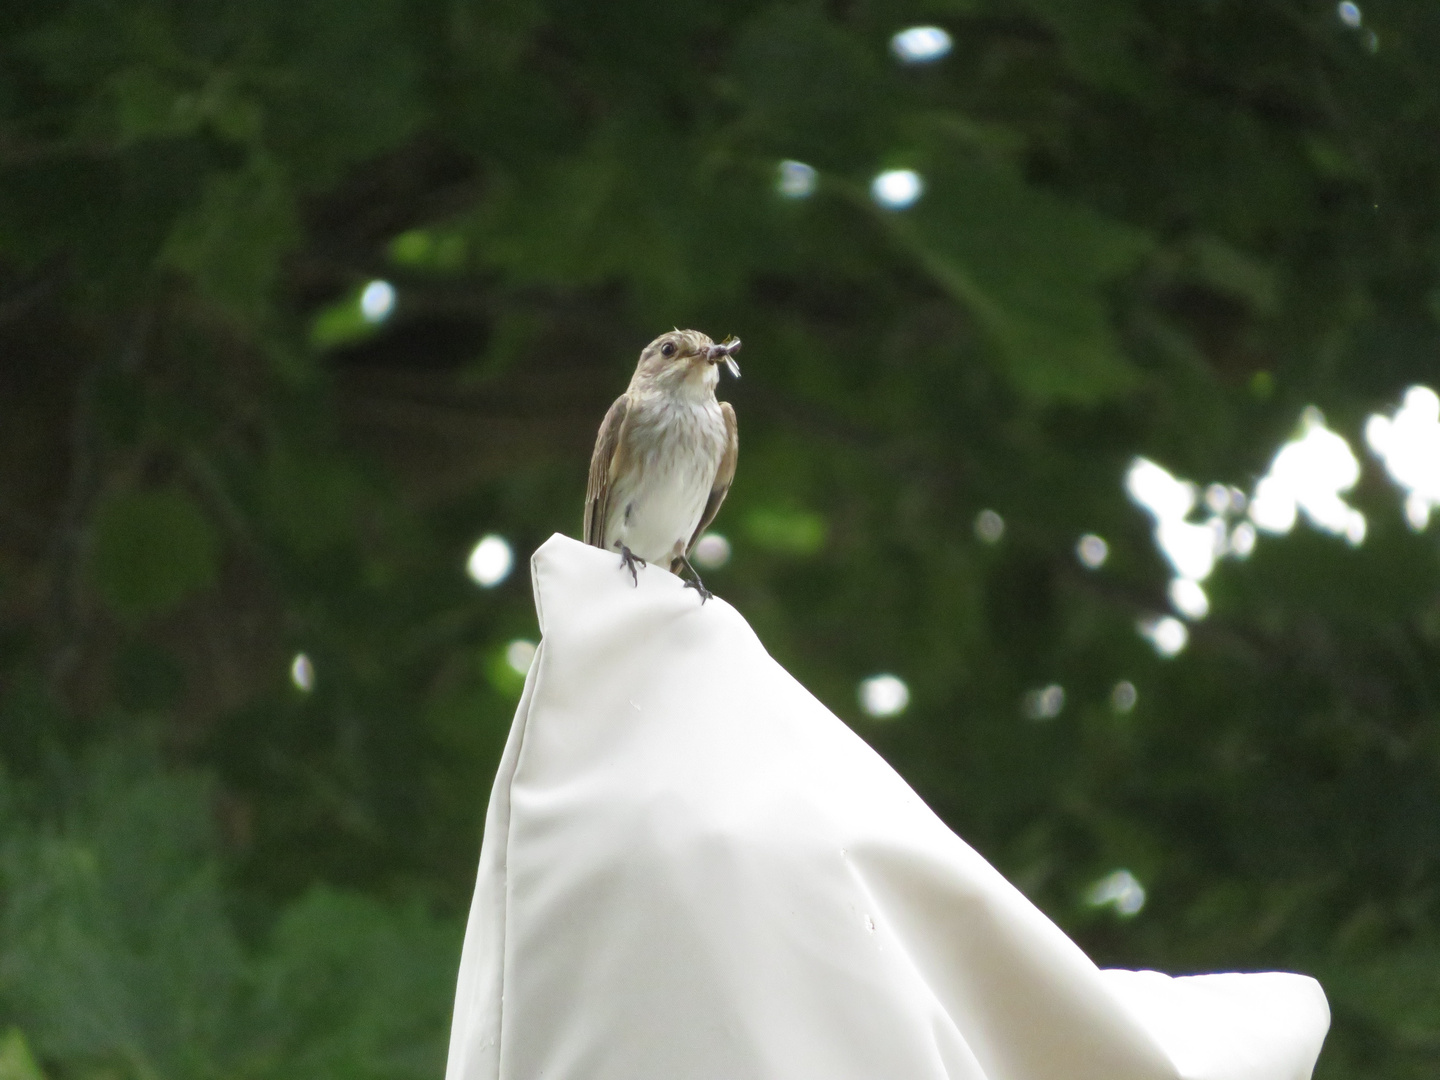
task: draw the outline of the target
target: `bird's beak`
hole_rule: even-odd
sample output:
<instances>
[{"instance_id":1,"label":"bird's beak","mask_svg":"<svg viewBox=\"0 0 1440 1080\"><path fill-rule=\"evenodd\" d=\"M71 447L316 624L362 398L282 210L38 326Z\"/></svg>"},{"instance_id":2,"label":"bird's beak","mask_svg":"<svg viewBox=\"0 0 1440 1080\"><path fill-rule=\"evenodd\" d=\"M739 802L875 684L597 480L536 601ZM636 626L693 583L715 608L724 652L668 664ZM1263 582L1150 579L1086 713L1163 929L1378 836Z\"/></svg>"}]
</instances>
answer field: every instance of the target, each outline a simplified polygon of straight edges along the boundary
<instances>
[{"instance_id":1,"label":"bird's beak","mask_svg":"<svg viewBox=\"0 0 1440 1080\"><path fill-rule=\"evenodd\" d=\"M732 337L722 343L709 345L705 358L712 363L724 362L732 377L740 378L740 370L733 354L739 350L741 345L740 339Z\"/></svg>"}]
</instances>

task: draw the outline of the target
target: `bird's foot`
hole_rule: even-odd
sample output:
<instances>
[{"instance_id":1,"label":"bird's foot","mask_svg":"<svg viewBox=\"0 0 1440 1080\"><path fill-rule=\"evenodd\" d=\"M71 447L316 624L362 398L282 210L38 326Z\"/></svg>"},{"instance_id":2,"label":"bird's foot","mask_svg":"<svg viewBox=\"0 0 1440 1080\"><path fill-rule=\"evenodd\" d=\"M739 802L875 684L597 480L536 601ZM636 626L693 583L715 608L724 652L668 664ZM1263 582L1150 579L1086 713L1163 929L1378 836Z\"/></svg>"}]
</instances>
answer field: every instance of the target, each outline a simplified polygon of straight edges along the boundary
<instances>
[{"instance_id":1,"label":"bird's foot","mask_svg":"<svg viewBox=\"0 0 1440 1080\"><path fill-rule=\"evenodd\" d=\"M638 587L638 579L637 566L643 568L647 566L646 560L637 556L626 546L622 544L617 544L621 553L621 563L622 569L628 569L632 576L633 586Z\"/></svg>"},{"instance_id":2,"label":"bird's foot","mask_svg":"<svg viewBox=\"0 0 1440 1080\"><path fill-rule=\"evenodd\" d=\"M689 572L690 578L684 582L685 588L694 588L699 594L703 605L713 594L705 586L699 574L686 556L680 554L675 561L679 567ZM672 564L672 569L676 569L676 565Z\"/></svg>"}]
</instances>

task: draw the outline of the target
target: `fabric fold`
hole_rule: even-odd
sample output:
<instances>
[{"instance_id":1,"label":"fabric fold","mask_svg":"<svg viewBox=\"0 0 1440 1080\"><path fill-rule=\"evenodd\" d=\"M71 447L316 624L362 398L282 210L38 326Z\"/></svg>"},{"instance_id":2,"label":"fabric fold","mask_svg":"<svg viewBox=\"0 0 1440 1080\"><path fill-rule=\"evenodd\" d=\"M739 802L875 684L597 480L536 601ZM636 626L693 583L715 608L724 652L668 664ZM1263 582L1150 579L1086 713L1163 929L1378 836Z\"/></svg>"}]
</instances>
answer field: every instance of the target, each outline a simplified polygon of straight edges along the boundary
<instances>
[{"instance_id":1,"label":"fabric fold","mask_svg":"<svg viewBox=\"0 0 1440 1080\"><path fill-rule=\"evenodd\" d=\"M1153 972L1102 972L1042 913L941 822L883 760L770 658L743 618L718 596L705 605L673 575L652 565L634 586L614 555L557 535L536 551L531 568L543 634L493 787L456 997L447 1080L862 1080L1302 1080L1309 1076L1329 1022L1324 995L1312 978L1280 973L1172 978Z\"/></svg>"}]
</instances>

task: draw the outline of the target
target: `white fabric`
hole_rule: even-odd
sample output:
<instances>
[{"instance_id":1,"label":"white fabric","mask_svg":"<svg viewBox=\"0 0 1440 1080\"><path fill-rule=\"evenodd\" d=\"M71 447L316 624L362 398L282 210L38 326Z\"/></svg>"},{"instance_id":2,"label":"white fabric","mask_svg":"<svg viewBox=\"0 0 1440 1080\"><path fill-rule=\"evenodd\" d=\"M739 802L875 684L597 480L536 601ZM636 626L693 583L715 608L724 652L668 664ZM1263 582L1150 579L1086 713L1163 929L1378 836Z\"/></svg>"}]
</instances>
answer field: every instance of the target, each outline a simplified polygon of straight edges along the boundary
<instances>
[{"instance_id":1,"label":"white fabric","mask_svg":"<svg viewBox=\"0 0 1440 1080\"><path fill-rule=\"evenodd\" d=\"M669 572L651 565L633 587L617 556L556 535L534 554L532 572L543 639L530 671L491 797L458 985L447 1080L1304 1080L1309 1076L1329 1022L1324 992L1310 977L1276 973L1172 978L1153 972L1100 971L1057 927L940 821L886 763L771 659L740 615L718 597L705 604Z\"/></svg>"}]
</instances>

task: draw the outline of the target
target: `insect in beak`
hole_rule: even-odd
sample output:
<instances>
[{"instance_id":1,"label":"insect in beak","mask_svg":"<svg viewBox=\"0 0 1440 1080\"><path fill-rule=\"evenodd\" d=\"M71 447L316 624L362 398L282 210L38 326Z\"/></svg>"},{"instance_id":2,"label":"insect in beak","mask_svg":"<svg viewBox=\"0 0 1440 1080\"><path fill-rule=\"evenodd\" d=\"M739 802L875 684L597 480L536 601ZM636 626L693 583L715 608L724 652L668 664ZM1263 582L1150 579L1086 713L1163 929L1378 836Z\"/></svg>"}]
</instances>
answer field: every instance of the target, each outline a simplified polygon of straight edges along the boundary
<instances>
[{"instance_id":1,"label":"insect in beak","mask_svg":"<svg viewBox=\"0 0 1440 1080\"><path fill-rule=\"evenodd\" d=\"M724 362L732 377L740 378L740 370L733 354L738 351L741 345L740 339L732 336L722 343L709 346L707 353L707 359L714 363Z\"/></svg>"}]
</instances>

